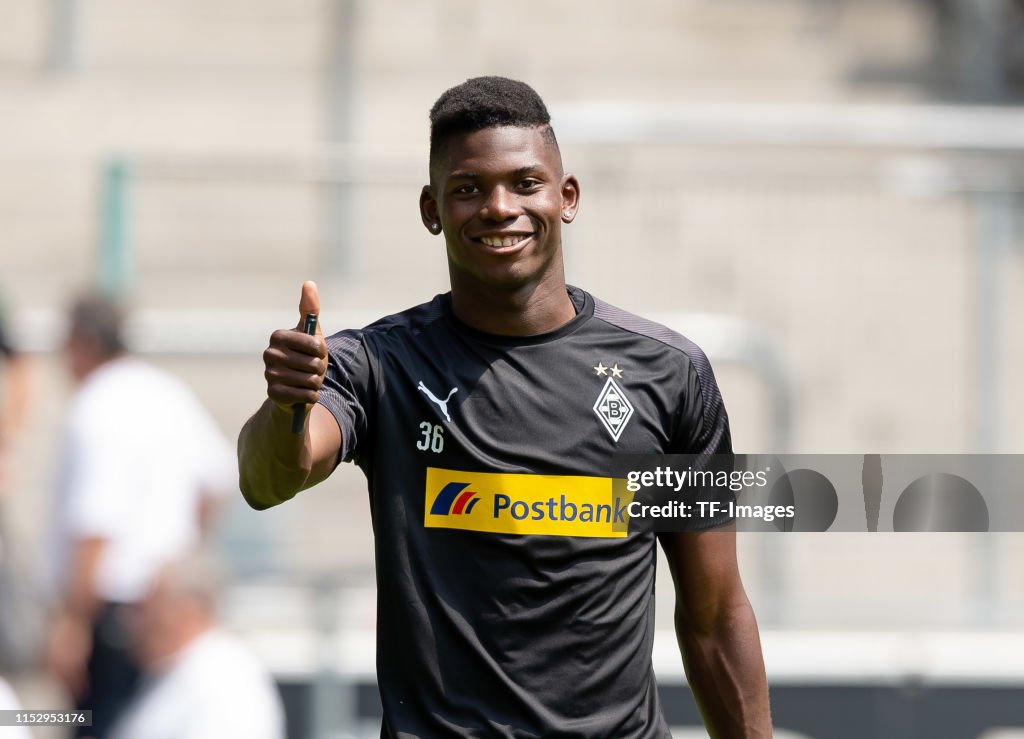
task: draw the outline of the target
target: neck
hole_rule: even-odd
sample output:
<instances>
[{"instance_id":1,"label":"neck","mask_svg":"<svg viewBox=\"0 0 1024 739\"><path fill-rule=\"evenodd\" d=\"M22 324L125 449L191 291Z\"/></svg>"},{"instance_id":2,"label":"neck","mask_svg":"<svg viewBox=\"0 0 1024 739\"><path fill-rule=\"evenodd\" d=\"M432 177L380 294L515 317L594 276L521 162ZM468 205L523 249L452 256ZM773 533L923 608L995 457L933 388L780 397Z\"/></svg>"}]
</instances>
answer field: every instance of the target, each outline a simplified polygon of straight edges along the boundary
<instances>
[{"instance_id":1,"label":"neck","mask_svg":"<svg viewBox=\"0 0 1024 739\"><path fill-rule=\"evenodd\" d=\"M550 279L505 290L498 290L473 282L452 279L452 309L458 319L471 327L491 334L511 336L531 336L554 330L571 320L577 313L567 293L563 274L559 274L556 279Z\"/></svg>"},{"instance_id":2,"label":"neck","mask_svg":"<svg viewBox=\"0 0 1024 739\"><path fill-rule=\"evenodd\" d=\"M201 637L213 629L212 621L203 620L194 622L179 624L174 632L166 636L166 641L151 650L144 660L149 668L158 672L168 669L185 650Z\"/></svg>"},{"instance_id":3,"label":"neck","mask_svg":"<svg viewBox=\"0 0 1024 739\"><path fill-rule=\"evenodd\" d=\"M73 367L72 372L74 379L76 383L82 383L87 379L95 372L107 364L124 356L123 352L113 354L104 354L86 355L80 356L77 360L77 365Z\"/></svg>"}]
</instances>

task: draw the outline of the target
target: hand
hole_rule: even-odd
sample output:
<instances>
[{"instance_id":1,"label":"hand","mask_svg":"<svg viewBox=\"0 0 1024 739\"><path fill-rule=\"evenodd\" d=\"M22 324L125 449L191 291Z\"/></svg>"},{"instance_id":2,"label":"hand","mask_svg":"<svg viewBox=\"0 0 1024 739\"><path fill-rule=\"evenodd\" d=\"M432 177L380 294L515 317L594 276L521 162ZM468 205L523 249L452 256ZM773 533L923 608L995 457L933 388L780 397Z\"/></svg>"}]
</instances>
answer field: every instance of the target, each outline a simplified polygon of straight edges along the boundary
<instances>
[{"instance_id":1,"label":"hand","mask_svg":"<svg viewBox=\"0 0 1024 739\"><path fill-rule=\"evenodd\" d=\"M4 438L3 432L0 432L0 501L3 501L8 492L8 486L10 463L9 461L12 457L10 441Z\"/></svg>"},{"instance_id":2,"label":"hand","mask_svg":"<svg viewBox=\"0 0 1024 739\"><path fill-rule=\"evenodd\" d=\"M299 306L299 321L295 329L279 329L271 335L269 345L263 355L268 398L278 407L289 412L295 403L310 404L315 403L327 369L327 348L319 320L317 324L315 337L305 334L303 328L305 315L311 313L319 316L320 307L317 286L313 281L303 282Z\"/></svg>"}]
</instances>

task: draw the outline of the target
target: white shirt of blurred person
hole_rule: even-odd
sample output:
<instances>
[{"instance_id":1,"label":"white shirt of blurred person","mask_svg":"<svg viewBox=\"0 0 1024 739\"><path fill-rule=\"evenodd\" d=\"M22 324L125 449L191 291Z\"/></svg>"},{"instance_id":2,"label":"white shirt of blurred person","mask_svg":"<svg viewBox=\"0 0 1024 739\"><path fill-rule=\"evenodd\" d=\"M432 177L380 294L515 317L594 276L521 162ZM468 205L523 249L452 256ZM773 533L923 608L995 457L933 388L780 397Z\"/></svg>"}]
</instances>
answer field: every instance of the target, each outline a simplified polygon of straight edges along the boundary
<instances>
[{"instance_id":1,"label":"white shirt of blurred person","mask_svg":"<svg viewBox=\"0 0 1024 739\"><path fill-rule=\"evenodd\" d=\"M133 628L136 649L145 674L140 691L112 732L113 739L230 739L237 736L249 739L284 739L284 711L278 691L268 672L242 642L219 630L215 624L216 595L218 588L217 568L206 556L194 555L166 566L137 610Z\"/></svg>"},{"instance_id":2,"label":"white shirt of blurred person","mask_svg":"<svg viewBox=\"0 0 1024 739\"><path fill-rule=\"evenodd\" d=\"M78 387L67 411L54 520L54 580L60 600L47 654L48 667L70 692L80 708L93 709L93 730L77 734L103 739L116 715L129 699L138 674L123 627L122 605L136 603L145 595L161 565L196 547L218 501L237 489L237 467L230 445L191 391L177 379L124 351L121 310L111 302L92 297L78 302L73 308L65 356Z\"/></svg>"},{"instance_id":3,"label":"white shirt of blurred person","mask_svg":"<svg viewBox=\"0 0 1024 739\"><path fill-rule=\"evenodd\" d=\"M10 686L0 676L0 710L9 710L20 711L22 708ZM26 727L22 726L15 726L0 728L0 739L31 739L31 735Z\"/></svg>"}]
</instances>

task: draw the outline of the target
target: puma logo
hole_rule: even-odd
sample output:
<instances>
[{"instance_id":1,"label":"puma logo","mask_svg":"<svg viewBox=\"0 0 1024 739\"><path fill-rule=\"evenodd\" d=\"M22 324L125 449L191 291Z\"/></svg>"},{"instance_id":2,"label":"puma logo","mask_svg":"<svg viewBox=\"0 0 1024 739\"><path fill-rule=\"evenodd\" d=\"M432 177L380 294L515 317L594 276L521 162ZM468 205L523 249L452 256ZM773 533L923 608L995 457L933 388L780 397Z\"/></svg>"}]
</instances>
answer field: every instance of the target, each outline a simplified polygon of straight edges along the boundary
<instances>
[{"instance_id":1,"label":"puma logo","mask_svg":"<svg viewBox=\"0 0 1024 739\"><path fill-rule=\"evenodd\" d=\"M451 418L448 412L447 405L452 396L458 391L458 387L453 387L443 401L437 397L420 381L417 388L427 396L429 400L436 404L440 409L444 416L447 422L451 423Z\"/></svg>"}]
</instances>

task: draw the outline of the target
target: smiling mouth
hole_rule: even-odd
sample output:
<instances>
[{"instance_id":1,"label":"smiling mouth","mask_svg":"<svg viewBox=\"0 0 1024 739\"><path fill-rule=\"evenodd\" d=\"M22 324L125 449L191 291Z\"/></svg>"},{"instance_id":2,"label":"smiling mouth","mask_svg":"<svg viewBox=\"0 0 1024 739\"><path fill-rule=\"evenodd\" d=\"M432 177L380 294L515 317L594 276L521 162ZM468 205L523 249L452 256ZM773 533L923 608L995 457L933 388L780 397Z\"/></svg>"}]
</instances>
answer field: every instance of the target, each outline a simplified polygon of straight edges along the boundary
<instances>
[{"instance_id":1,"label":"smiling mouth","mask_svg":"<svg viewBox=\"0 0 1024 739\"><path fill-rule=\"evenodd\" d=\"M484 236L474 239L491 248L501 248L512 247L531 237L533 234L517 234L505 236Z\"/></svg>"}]
</instances>

